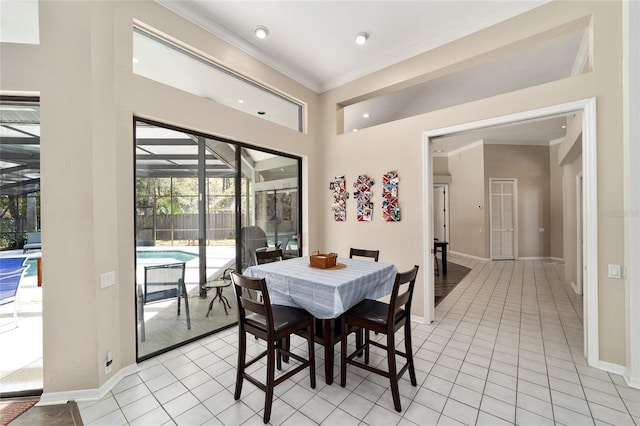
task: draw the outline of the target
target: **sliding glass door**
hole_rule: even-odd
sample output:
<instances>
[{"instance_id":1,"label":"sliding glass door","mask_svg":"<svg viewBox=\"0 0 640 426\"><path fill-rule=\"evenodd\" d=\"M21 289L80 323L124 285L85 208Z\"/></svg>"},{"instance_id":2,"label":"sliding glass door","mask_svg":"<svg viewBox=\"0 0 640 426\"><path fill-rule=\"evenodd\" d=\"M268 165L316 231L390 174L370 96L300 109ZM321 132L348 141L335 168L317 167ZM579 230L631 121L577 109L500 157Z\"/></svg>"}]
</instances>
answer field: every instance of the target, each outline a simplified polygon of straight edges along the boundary
<instances>
[{"instance_id":1,"label":"sliding glass door","mask_svg":"<svg viewBox=\"0 0 640 426\"><path fill-rule=\"evenodd\" d=\"M234 294L227 277L230 269L242 271L251 264L255 250L261 247L282 247L289 257L300 255L301 249L298 243L300 220L299 199L300 159L244 146L240 144L140 119L135 123L136 141L135 187L136 225L136 279L134 292L136 296L138 359L144 359L234 324L237 318Z\"/></svg>"}]
</instances>

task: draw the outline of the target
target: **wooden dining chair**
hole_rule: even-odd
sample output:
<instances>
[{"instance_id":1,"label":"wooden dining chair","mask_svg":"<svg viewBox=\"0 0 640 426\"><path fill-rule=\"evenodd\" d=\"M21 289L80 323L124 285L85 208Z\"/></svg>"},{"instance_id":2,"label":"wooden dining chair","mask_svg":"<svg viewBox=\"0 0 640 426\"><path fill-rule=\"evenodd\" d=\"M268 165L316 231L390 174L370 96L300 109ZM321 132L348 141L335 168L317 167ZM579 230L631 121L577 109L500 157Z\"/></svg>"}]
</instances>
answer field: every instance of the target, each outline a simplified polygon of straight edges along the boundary
<instances>
[{"instance_id":1,"label":"wooden dining chair","mask_svg":"<svg viewBox=\"0 0 640 426\"><path fill-rule=\"evenodd\" d=\"M309 368L310 382L311 389L316 387L314 341L314 317L303 309L271 304L265 279L249 277L232 272L231 276L236 295L238 309L239 337L237 376L234 397L235 401L240 399L244 378L265 392L265 400L263 420L267 424L270 418L274 391L274 387L306 368ZM283 343L294 333L303 334L308 344L308 359L290 351ZM247 361L247 333L265 341L268 349ZM266 371L266 383L262 382L247 372L247 368L261 359L267 356ZM285 356L301 363L297 366L275 378L275 369L281 370L281 360ZM261 301L252 299L248 295L249 290L259 292L262 296Z\"/></svg>"},{"instance_id":2,"label":"wooden dining chair","mask_svg":"<svg viewBox=\"0 0 640 426\"><path fill-rule=\"evenodd\" d=\"M411 270L401 273L397 273L389 303L366 299L350 309L342 316L341 323L342 336L341 341L341 387L346 386L346 370L347 364L353 365L389 379L395 409L400 413L401 407L398 382L408 368L412 386L417 385L412 352L411 325L411 304L415 282L419 266L415 265ZM388 367L386 371L369 365L369 356L370 346L375 346L386 350ZM362 346L357 346L351 354L347 354L347 336L349 329L354 326L365 330L364 342ZM404 328L404 334L405 352L401 351L396 348L395 334L400 328ZM386 335L386 343L370 340L370 330ZM396 355L406 358L406 363L398 370L396 366ZM364 349L364 362L355 359Z\"/></svg>"},{"instance_id":3,"label":"wooden dining chair","mask_svg":"<svg viewBox=\"0 0 640 426\"><path fill-rule=\"evenodd\" d=\"M351 258L355 257L370 258L377 262L379 258L379 250L373 250L363 249L351 248L349 257ZM363 342L363 331L354 327L351 331L356 331L356 345L361 346Z\"/></svg>"},{"instance_id":4,"label":"wooden dining chair","mask_svg":"<svg viewBox=\"0 0 640 426\"><path fill-rule=\"evenodd\" d=\"M279 248L278 249L260 250L256 250L254 255L255 259L255 264L258 265L271 262L278 261L283 261L283 250Z\"/></svg>"},{"instance_id":5,"label":"wooden dining chair","mask_svg":"<svg viewBox=\"0 0 640 426\"><path fill-rule=\"evenodd\" d=\"M353 258L354 256L361 257L370 258L374 259L375 262L378 262L379 254L379 250L371 250L363 249L351 248L349 258Z\"/></svg>"}]
</instances>

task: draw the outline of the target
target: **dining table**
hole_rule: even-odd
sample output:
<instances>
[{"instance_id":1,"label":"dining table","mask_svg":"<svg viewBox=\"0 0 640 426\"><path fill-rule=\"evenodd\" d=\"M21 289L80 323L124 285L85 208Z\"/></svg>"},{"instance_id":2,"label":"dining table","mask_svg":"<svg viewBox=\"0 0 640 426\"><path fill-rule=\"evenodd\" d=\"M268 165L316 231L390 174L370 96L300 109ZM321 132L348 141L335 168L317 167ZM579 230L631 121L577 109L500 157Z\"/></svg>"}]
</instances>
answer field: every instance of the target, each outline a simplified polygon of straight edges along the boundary
<instances>
[{"instance_id":1,"label":"dining table","mask_svg":"<svg viewBox=\"0 0 640 426\"><path fill-rule=\"evenodd\" d=\"M245 270L244 275L266 279L271 304L298 307L306 310L316 318L316 342L324 345L325 363L325 380L327 384L333 383L334 344L340 341L340 316L361 301L367 299L378 299L391 293L397 271L396 265L386 263L338 257L336 267L324 268L311 267L309 257L305 256L250 267Z\"/></svg>"}]
</instances>

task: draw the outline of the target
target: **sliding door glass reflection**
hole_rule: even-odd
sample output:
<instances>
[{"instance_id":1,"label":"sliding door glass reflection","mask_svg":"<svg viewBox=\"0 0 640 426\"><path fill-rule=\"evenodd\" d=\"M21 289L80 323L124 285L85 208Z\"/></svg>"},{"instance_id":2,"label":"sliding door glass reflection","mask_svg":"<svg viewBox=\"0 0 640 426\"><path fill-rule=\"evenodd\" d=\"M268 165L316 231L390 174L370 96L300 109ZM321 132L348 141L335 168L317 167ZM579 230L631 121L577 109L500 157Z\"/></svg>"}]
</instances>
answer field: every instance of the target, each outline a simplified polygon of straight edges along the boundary
<instances>
[{"instance_id":1,"label":"sliding door glass reflection","mask_svg":"<svg viewBox=\"0 0 640 426\"><path fill-rule=\"evenodd\" d=\"M300 158L260 150L144 120L138 119L136 123L135 229L136 235L136 279L135 286L138 359L145 359L234 324L237 320L235 297L230 284L228 270L243 271L254 262L256 250L283 249L285 258L298 257L302 251L299 243L300 211Z\"/></svg>"},{"instance_id":2,"label":"sliding door glass reflection","mask_svg":"<svg viewBox=\"0 0 640 426\"><path fill-rule=\"evenodd\" d=\"M243 191L241 241L243 269L255 263L255 250L269 250L281 247L285 258L300 257L299 232L300 227L299 194L299 159L251 149L242 149L242 173Z\"/></svg>"},{"instance_id":3,"label":"sliding door glass reflection","mask_svg":"<svg viewBox=\"0 0 640 426\"><path fill-rule=\"evenodd\" d=\"M135 184L136 224L136 299L138 358L143 359L215 331L237 322L232 288L224 287L223 272L235 264L235 194L234 177L236 173L235 146L180 130L167 128L141 121L136 121L136 180ZM180 273L175 273L175 265L179 265Z\"/></svg>"}]
</instances>

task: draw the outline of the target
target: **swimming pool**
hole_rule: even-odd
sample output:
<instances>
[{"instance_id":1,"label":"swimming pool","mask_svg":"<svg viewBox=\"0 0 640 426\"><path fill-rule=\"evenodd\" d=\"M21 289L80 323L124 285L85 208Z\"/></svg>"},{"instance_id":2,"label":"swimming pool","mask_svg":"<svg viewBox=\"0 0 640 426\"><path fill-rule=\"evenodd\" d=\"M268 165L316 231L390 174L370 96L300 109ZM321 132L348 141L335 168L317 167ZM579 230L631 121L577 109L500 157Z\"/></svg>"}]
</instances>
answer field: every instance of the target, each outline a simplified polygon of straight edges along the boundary
<instances>
[{"instance_id":1,"label":"swimming pool","mask_svg":"<svg viewBox=\"0 0 640 426\"><path fill-rule=\"evenodd\" d=\"M33 277L37 276L37 258L28 258L25 262L25 266L29 266L25 272L24 277Z\"/></svg>"},{"instance_id":2,"label":"swimming pool","mask_svg":"<svg viewBox=\"0 0 640 426\"><path fill-rule=\"evenodd\" d=\"M148 265L151 264L165 264L183 262L187 262L198 258L197 254L179 250L136 250L136 263Z\"/></svg>"}]
</instances>

